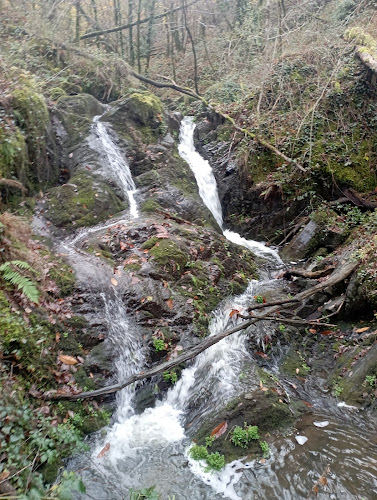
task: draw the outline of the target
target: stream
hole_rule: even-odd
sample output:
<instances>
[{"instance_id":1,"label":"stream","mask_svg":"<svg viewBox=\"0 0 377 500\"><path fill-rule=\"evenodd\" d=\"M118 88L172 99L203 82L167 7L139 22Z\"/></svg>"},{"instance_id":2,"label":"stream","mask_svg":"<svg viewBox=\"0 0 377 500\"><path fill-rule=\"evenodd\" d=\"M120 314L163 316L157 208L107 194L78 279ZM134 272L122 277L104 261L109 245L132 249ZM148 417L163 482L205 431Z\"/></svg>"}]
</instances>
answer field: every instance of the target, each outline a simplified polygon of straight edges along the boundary
<instances>
[{"instance_id":1,"label":"stream","mask_svg":"<svg viewBox=\"0 0 377 500\"><path fill-rule=\"evenodd\" d=\"M198 356L182 373L181 377L154 406L137 415L134 400L138 385L129 386L117 394L116 407L111 426L89 437L90 453L69 460L69 470L79 470L88 492L76 497L83 499L108 500L128 499L130 488L140 489L154 485L163 500L215 500L226 498L233 500L276 499L298 500L306 498L328 464L331 470L326 487L319 490L318 499L377 499L377 434L369 417L351 408L337 406L337 401L310 387L313 412L303 417L289 433L283 436L272 436L269 440L271 456L262 463L239 460L227 465L220 473L205 473L199 463L189 458L187 452L191 442L190 436L200 425L204 418L239 394L258 388L259 382L252 355L247 349L245 333L238 333L223 340ZM122 279L117 290L108 284L112 270L105 264L99 265L99 259L83 251L80 246L88 235L120 223L129 224L139 216L136 189L128 165L104 124L96 117L91 132L95 147L109 171L109 177L115 179L129 202L130 210L119 219L81 231L59 243L60 251L66 252L79 280L89 280L102 290L98 313L104 317L108 325L107 338L108 347L116 352L117 379L121 381L146 366L144 348L132 318L127 315L122 300ZM201 198L212 213L227 239L250 250L264 261L258 281L252 279L243 295L225 299L212 315L208 334L213 335L236 324L237 320L228 316L231 310L245 311L255 295L263 295L268 291L278 293L282 286L281 280L273 279L282 262L277 252L259 242L247 240L223 227L222 213L215 180L210 165L195 150L193 139L195 125L192 118L186 117L181 126L179 153L186 161L195 175ZM249 332L261 340L266 333L268 325L261 322ZM108 442L110 446L108 453L100 459L96 457ZM297 434L309 438L301 447L295 438ZM326 427L315 427L313 421L329 421Z\"/></svg>"}]
</instances>

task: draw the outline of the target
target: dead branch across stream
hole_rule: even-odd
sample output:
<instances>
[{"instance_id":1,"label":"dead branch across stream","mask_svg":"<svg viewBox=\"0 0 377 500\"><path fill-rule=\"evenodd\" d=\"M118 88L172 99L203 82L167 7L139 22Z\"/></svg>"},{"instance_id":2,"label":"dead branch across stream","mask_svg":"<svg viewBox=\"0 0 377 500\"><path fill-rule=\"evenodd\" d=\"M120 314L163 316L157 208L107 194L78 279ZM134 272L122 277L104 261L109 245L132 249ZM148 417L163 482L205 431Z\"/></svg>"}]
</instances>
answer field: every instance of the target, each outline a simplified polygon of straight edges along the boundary
<instances>
[{"instance_id":1,"label":"dead branch across stream","mask_svg":"<svg viewBox=\"0 0 377 500\"><path fill-rule=\"evenodd\" d=\"M339 261L338 265L329 278L309 289L297 294L293 299L285 299L268 303L256 305L248 309L252 314L247 321L245 321L234 327L207 338L197 345L171 360L165 362L149 369L133 375L122 381L116 384L92 391L85 392L77 394L57 394L41 395L41 399L66 400L75 400L93 398L112 394L117 392L137 381L150 378L163 372L168 371L178 365L194 358L207 349L227 337L242 330L244 330L262 320L280 320L270 315L282 308L289 308L325 289L333 286L339 283L348 277L358 267L358 262L350 259L349 254L346 261ZM263 309L266 311L259 316L253 316L252 310ZM320 323L320 318L316 324L320 326L326 326ZM289 321L286 317L283 321L287 322ZM298 320L292 320L293 323Z\"/></svg>"}]
</instances>

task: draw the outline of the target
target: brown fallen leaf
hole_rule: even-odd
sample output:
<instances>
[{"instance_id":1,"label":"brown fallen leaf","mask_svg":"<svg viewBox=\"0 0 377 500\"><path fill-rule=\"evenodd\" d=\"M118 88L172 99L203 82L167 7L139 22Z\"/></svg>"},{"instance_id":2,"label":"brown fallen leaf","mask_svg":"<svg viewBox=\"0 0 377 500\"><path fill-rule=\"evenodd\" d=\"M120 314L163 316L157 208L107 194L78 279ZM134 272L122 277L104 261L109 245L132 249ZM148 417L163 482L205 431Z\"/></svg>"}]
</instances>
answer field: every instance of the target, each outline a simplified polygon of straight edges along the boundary
<instances>
[{"instance_id":1,"label":"brown fallen leaf","mask_svg":"<svg viewBox=\"0 0 377 500\"><path fill-rule=\"evenodd\" d=\"M74 365L78 363L78 360L75 358L71 356L67 355L59 355L59 360L63 363L69 365Z\"/></svg>"},{"instance_id":2,"label":"brown fallen leaf","mask_svg":"<svg viewBox=\"0 0 377 500\"><path fill-rule=\"evenodd\" d=\"M6 470L4 470L0 475L0 481L4 481L9 477L10 473L10 471Z\"/></svg>"},{"instance_id":3,"label":"brown fallen leaf","mask_svg":"<svg viewBox=\"0 0 377 500\"><path fill-rule=\"evenodd\" d=\"M319 482L322 486L326 486L328 482L326 477L322 476L321 476L319 480Z\"/></svg>"},{"instance_id":4,"label":"brown fallen leaf","mask_svg":"<svg viewBox=\"0 0 377 500\"><path fill-rule=\"evenodd\" d=\"M361 333L366 331L369 330L370 327L362 327L364 328L360 328L356 330L355 329L355 333Z\"/></svg>"},{"instance_id":5,"label":"brown fallen leaf","mask_svg":"<svg viewBox=\"0 0 377 500\"><path fill-rule=\"evenodd\" d=\"M59 332L56 332L55 338L55 342L58 343L60 340L61 336Z\"/></svg>"},{"instance_id":6,"label":"brown fallen leaf","mask_svg":"<svg viewBox=\"0 0 377 500\"><path fill-rule=\"evenodd\" d=\"M115 278L111 278L111 283L115 286L119 285L118 284L117 280Z\"/></svg>"},{"instance_id":7,"label":"brown fallen leaf","mask_svg":"<svg viewBox=\"0 0 377 500\"><path fill-rule=\"evenodd\" d=\"M262 352L255 352L255 354L260 356L264 359L268 359L268 355Z\"/></svg>"},{"instance_id":8,"label":"brown fallen leaf","mask_svg":"<svg viewBox=\"0 0 377 500\"><path fill-rule=\"evenodd\" d=\"M110 449L110 443L107 443L97 456L97 458L101 458L105 456Z\"/></svg>"},{"instance_id":9,"label":"brown fallen leaf","mask_svg":"<svg viewBox=\"0 0 377 500\"><path fill-rule=\"evenodd\" d=\"M334 332L331 330L326 330L319 333L322 335L332 335Z\"/></svg>"},{"instance_id":10,"label":"brown fallen leaf","mask_svg":"<svg viewBox=\"0 0 377 500\"><path fill-rule=\"evenodd\" d=\"M239 314L239 310L234 309L230 312L229 317L233 317L235 315Z\"/></svg>"},{"instance_id":11,"label":"brown fallen leaf","mask_svg":"<svg viewBox=\"0 0 377 500\"><path fill-rule=\"evenodd\" d=\"M216 436L214 437L217 438L224 434L226 431L228 427L228 426L227 422L224 421L216 427L214 428L210 435L212 436Z\"/></svg>"},{"instance_id":12,"label":"brown fallen leaf","mask_svg":"<svg viewBox=\"0 0 377 500\"><path fill-rule=\"evenodd\" d=\"M310 403L306 401L303 401L303 402L307 407L311 407L314 406Z\"/></svg>"},{"instance_id":13,"label":"brown fallen leaf","mask_svg":"<svg viewBox=\"0 0 377 500\"><path fill-rule=\"evenodd\" d=\"M169 309L173 309L173 301L170 297L166 302L169 308Z\"/></svg>"}]
</instances>

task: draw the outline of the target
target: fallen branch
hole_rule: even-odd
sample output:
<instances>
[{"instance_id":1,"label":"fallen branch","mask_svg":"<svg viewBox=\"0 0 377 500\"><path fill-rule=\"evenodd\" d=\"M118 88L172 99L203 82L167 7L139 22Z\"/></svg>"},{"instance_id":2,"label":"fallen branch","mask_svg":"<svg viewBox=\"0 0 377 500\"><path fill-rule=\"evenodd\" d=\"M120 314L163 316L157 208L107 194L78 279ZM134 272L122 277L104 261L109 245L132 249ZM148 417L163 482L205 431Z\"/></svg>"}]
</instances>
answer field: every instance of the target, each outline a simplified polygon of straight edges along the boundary
<instances>
[{"instance_id":1,"label":"fallen branch","mask_svg":"<svg viewBox=\"0 0 377 500\"><path fill-rule=\"evenodd\" d=\"M97 37L101 35L116 32L125 30L141 24L147 23L153 19L154 20L162 18L177 11L181 10L190 6L198 2L200 0L195 0L186 6L182 5L170 10L164 12L160 14L130 23L119 26L113 27L108 29L100 30L84 34L79 38L82 40L94 37Z\"/></svg>"},{"instance_id":2,"label":"fallen branch","mask_svg":"<svg viewBox=\"0 0 377 500\"><path fill-rule=\"evenodd\" d=\"M327 276L333 272L335 268L335 266L330 266L325 269L316 271L308 271L300 269L289 269L284 272L282 276L283 278L287 279L291 279L291 277L301 277L309 279L316 279Z\"/></svg>"},{"instance_id":3,"label":"fallen branch","mask_svg":"<svg viewBox=\"0 0 377 500\"><path fill-rule=\"evenodd\" d=\"M199 344L173 359L129 377L125 381L96 390L77 394L55 394L41 395L41 399L66 400L72 400L85 399L112 394L117 392L137 381L152 377L166 371L168 371L178 365L194 358L202 352L223 339L239 331L244 330L253 325L257 322L266 319L294 323L298 321L302 324L312 324L316 326L335 326L320 323L321 319L314 321L296 320L291 320L287 318L275 318L270 315L275 312L282 306L284 307L289 306L296 302L300 302L321 290L334 285L340 282L350 275L358 266L358 262L351 262L345 263L340 263L328 280L298 294L294 298L271 302L264 304L259 304L249 308L249 311L263 308L267 309L266 313L260 316L250 316L248 320L234 327L207 338Z\"/></svg>"},{"instance_id":4,"label":"fallen branch","mask_svg":"<svg viewBox=\"0 0 377 500\"><path fill-rule=\"evenodd\" d=\"M344 191L344 193L347 199L357 206L373 210L377 207L377 202L374 202L367 200L364 198L352 188L349 188Z\"/></svg>"},{"instance_id":5,"label":"fallen branch","mask_svg":"<svg viewBox=\"0 0 377 500\"><path fill-rule=\"evenodd\" d=\"M96 390L72 395L73 394L61 394L53 395L49 394L47 397L43 395L39 396L43 399L64 400L71 400L86 399L115 393L137 381L152 377L162 372L171 370L172 368L195 357L202 352L223 339L235 333L245 329L254 324L258 321L263 319L263 315L259 317L242 323L231 329L222 332L216 335L209 337L196 346L173 359L165 362L150 369L131 376L122 382Z\"/></svg>"}]
</instances>

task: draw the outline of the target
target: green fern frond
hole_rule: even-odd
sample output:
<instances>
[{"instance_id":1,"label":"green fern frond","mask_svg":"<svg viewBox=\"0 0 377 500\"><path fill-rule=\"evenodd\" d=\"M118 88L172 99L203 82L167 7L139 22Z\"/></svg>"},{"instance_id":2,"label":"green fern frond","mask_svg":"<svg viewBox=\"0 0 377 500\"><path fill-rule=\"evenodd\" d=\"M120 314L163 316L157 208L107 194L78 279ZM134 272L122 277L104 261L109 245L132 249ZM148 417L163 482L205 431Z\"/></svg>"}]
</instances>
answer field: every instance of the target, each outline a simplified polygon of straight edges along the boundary
<instances>
[{"instance_id":1,"label":"green fern frond","mask_svg":"<svg viewBox=\"0 0 377 500\"><path fill-rule=\"evenodd\" d=\"M35 272L33 268L27 263L23 261L10 261L3 263L0 267L0 272L3 279L8 282L17 287L29 300L33 302L38 303L39 297L39 292L35 284L27 277L22 275L17 271L12 268L12 265L24 270L27 270Z\"/></svg>"}]
</instances>

